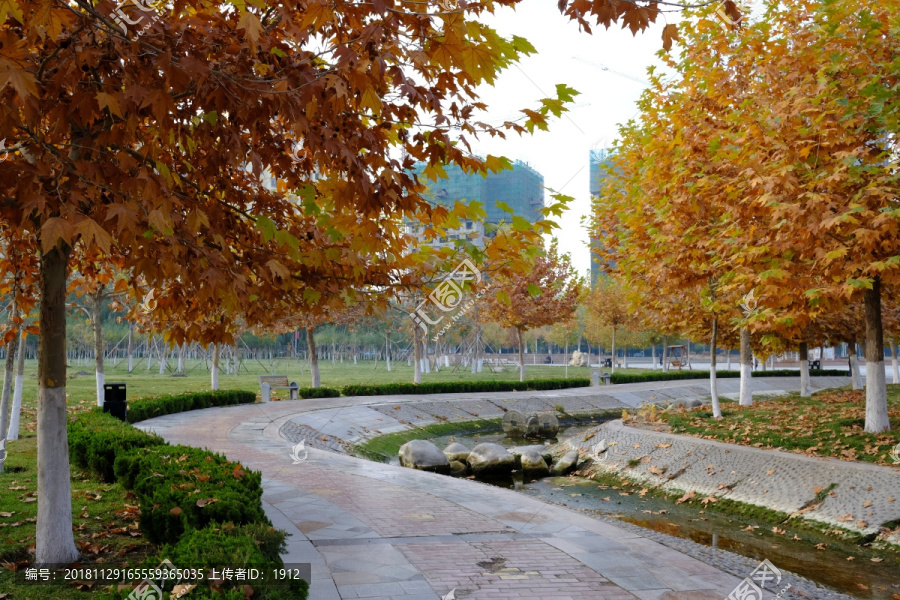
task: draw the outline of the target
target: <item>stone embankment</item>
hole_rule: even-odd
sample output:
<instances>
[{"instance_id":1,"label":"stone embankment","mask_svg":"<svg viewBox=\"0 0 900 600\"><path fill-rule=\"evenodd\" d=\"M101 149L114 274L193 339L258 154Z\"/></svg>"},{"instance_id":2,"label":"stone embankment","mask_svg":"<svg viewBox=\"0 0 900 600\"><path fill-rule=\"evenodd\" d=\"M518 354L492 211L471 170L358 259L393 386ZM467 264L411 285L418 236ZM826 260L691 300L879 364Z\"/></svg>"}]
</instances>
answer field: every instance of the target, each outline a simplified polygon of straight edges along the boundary
<instances>
[{"instance_id":1,"label":"stone embankment","mask_svg":"<svg viewBox=\"0 0 900 600\"><path fill-rule=\"evenodd\" d=\"M863 463L813 457L775 450L765 450L674 434L659 430L631 427L616 419L605 423L576 439L571 438L561 443L561 449L568 451L575 449L586 456L596 455L593 467L673 493L695 492L698 497L724 498L787 513L805 519L850 530L863 535L880 534L891 544L900 544L900 533L896 530L900 517L900 465L894 468ZM607 449L597 455L594 450L604 445Z\"/></svg>"}]
</instances>

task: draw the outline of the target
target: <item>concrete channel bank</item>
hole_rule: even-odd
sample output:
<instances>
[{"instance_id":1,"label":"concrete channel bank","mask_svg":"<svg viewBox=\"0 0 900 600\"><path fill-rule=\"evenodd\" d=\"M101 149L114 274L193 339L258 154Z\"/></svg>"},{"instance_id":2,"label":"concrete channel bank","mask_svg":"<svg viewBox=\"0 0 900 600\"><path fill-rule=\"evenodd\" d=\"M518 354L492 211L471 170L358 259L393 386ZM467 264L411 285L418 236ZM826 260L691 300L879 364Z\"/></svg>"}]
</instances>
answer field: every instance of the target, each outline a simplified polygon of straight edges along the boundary
<instances>
[{"instance_id":1,"label":"concrete channel bank","mask_svg":"<svg viewBox=\"0 0 900 600\"><path fill-rule=\"evenodd\" d=\"M374 436L437 422L460 422L501 416L508 408L526 412L552 411L559 404L570 414L637 406L646 401L707 397L706 382L679 381L537 392L316 399L209 409L160 417L137 424L163 436L167 441L212 449L263 473L264 506L275 525L292 534L285 562L313 564L312 600L355 598L437 600L455 590L455 598L502 599L525 598L711 600L724 598L755 568L755 561L733 559L725 569L681 552L633 529L617 526L504 489L364 460L342 454L343 449ZM770 394L796 389L796 378L756 379L757 391ZM802 597L828 599L846 597L799 582L793 589L807 589ZM846 378L814 378L815 389L846 385ZM721 380L724 394L737 394L737 380ZM306 447L299 456L295 449L301 440Z\"/></svg>"}]
</instances>

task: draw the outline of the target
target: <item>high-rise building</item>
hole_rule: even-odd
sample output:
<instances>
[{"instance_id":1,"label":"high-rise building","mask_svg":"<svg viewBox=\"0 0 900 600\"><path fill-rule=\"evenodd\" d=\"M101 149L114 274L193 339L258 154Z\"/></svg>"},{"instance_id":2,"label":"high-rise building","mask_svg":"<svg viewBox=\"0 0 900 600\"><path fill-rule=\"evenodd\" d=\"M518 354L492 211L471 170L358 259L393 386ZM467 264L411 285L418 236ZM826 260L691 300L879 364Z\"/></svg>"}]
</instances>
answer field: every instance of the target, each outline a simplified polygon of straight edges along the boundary
<instances>
[{"instance_id":1,"label":"high-rise building","mask_svg":"<svg viewBox=\"0 0 900 600\"><path fill-rule=\"evenodd\" d=\"M609 151L605 149L591 150L589 154L589 186L590 194L592 199L600 195L601 188L604 180L607 175L607 170L611 164ZM590 252L590 263L591 283L592 287L601 273L601 265L599 257L594 253L598 247L599 241L592 236L589 250Z\"/></svg>"},{"instance_id":2,"label":"high-rise building","mask_svg":"<svg viewBox=\"0 0 900 600\"><path fill-rule=\"evenodd\" d=\"M429 188L422 196L436 203L452 207L456 201L467 203L473 201L481 202L487 215L484 222L496 224L503 220L510 221L512 217L497 206L497 202L505 203L513 210L513 214L534 222L543 218L539 210L544 207L544 177L529 165L521 161L514 161L513 168L495 173L490 172L485 176L476 173L468 174L454 164L444 168L448 178L434 181L422 177L423 164L416 165L416 172L424 184Z\"/></svg>"}]
</instances>

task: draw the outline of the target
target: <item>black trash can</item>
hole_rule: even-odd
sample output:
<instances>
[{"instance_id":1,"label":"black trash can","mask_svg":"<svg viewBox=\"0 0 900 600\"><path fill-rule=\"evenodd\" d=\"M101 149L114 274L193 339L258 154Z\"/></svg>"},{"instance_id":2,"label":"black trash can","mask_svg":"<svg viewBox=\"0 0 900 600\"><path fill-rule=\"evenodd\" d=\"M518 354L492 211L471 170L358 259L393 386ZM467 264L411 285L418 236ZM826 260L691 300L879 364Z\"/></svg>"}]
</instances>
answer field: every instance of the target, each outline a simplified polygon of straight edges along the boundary
<instances>
[{"instance_id":1,"label":"black trash can","mask_svg":"<svg viewBox=\"0 0 900 600\"><path fill-rule=\"evenodd\" d=\"M819 360L813 360L811 364L811 369L816 370L820 370L821 368L821 361Z\"/></svg>"},{"instance_id":2,"label":"black trash can","mask_svg":"<svg viewBox=\"0 0 900 600\"><path fill-rule=\"evenodd\" d=\"M126 383L104 383L104 399L103 410L115 417L123 421L127 421Z\"/></svg>"},{"instance_id":3,"label":"black trash can","mask_svg":"<svg viewBox=\"0 0 900 600\"><path fill-rule=\"evenodd\" d=\"M612 366L612 360L611 358L607 358L605 359L604 360L604 364L603 366L607 368L611 368Z\"/></svg>"}]
</instances>

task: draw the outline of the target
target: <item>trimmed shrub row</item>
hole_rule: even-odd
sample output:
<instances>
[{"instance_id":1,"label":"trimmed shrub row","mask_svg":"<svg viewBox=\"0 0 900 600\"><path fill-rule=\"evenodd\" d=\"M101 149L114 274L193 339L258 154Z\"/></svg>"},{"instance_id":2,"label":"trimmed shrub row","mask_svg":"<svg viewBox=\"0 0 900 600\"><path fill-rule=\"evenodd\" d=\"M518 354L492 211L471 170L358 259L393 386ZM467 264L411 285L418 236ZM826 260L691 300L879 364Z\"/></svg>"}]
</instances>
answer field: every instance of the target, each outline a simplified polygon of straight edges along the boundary
<instances>
[{"instance_id":1,"label":"trimmed shrub row","mask_svg":"<svg viewBox=\"0 0 900 600\"><path fill-rule=\"evenodd\" d=\"M96 409L79 415L68 423L70 455L77 464L95 471L106 481L117 481L136 495L141 510L140 523L142 534L153 543L167 543L158 555L149 557L142 567L155 567L166 558L179 568L212 567L279 569L284 567L279 554L284 548L285 533L274 528L262 509L261 473L248 470L219 454L191 447L170 445L157 436L136 429ZM253 597L265 600L304 600L308 594L308 585L300 580L287 580L258 589ZM191 591L190 598L245 599L242 582L226 583L220 593L202 585ZM166 398L159 406L169 409L188 406L199 408L214 405L206 393L198 401ZM132 590L111 590L99 595L105 599L125 599ZM224 393L225 398L243 400L248 392ZM134 404L154 402L147 399Z\"/></svg>"},{"instance_id":2,"label":"trimmed shrub row","mask_svg":"<svg viewBox=\"0 0 900 600\"><path fill-rule=\"evenodd\" d=\"M255 392L239 390L224 390L220 391L189 393L174 395L167 395L154 398L141 399L128 403L128 421L133 423L160 416L192 410L221 406L254 403L257 396Z\"/></svg>"},{"instance_id":3,"label":"trimmed shrub row","mask_svg":"<svg viewBox=\"0 0 900 600\"><path fill-rule=\"evenodd\" d=\"M186 530L203 528L215 522L239 525L254 523L269 523L261 507L261 473L244 470L240 464L232 463L219 454L184 446L171 446L167 444L125 453L116 458L114 465L116 479L125 487L133 491L140 502L142 533L150 540L158 543L179 538Z\"/></svg>"},{"instance_id":4,"label":"trimmed shrub row","mask_svg":"<svg viewBox=\"0 0 900 600\"><path fill-rule=\"evenodd\" d=\"M524 381L479 381L441 382L423 383L418 385L406 383L385 384L381 385L352 385L346 386L341 390L343 396L366 396L389 395L452 393L541 390L550 390L574 387L585 387L590 386L590 378L573 378L571 379L547 379Z\"/></svg>"},{"instance_id":5,"label":"trimmed shrub row","mask_svg":"<svg viewBox=\"0 0 900 600\"><path fill-rule=\"evenodd\" d=\"M341 397L341 391L335 388L321 387L319 388L301 388L298 390L299 398L303 399L318 398Z\"/></svg>"},{"instance_id":6,"label":"trimmed shrub row","mask_svg":"<svg viewBox=\"0 0 900 600\"><path fill-rule=\"evenodd\" d=\"M625 374L615 373L611 374L611 382L615 384L657 381L709 378L709 371L690 370L692 371L672 371L666 372L658 371L636 374ZM753 371L753 377L799 377L799 370L779 369L781 370ZM810 376L847 376L847 371L838 369L824 369L814 370L810 369ZM731 370L729 371L717 371L717 378L740 378L740 371Z\"/></svg>"},{"instance_id":7,"label":"trimmed shrub row","mask_svg":"<svg viewBox=\"0 0 900 600\"><path fill-rule=\"evenodd\" d=\"M166 444L162 438L150 435L131 426L98 410L78 414L78 418L68 422L68 439L70 458L77 465L95 472L106 483L115 481L114 463L117 457L136 449L142 449Z\"/></svg>"}]
</instances>

